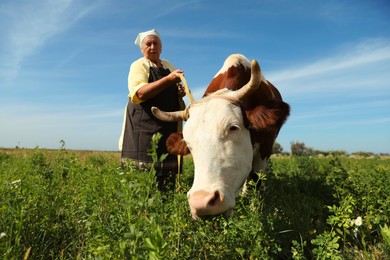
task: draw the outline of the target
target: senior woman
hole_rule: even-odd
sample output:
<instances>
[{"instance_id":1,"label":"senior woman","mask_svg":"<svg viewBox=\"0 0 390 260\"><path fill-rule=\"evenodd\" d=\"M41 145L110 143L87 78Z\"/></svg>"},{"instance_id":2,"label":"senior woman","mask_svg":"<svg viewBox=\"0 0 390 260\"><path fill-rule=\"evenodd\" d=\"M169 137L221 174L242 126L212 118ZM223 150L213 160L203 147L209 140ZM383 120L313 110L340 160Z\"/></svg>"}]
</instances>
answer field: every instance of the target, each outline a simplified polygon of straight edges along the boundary
<instances>
[{"instance_id":1,"label":"senior woman","mask_svg":"<svg viewBox=\"0 0 390 260\"><path fill-rule=\"evenodd\" d=\"M121 137L119 143L120 148L122 151L121 158L122 164L127 159L131 160L136 168L147 170L152 166L153 160L149 154L151 146L152 135L158 132L162 135L157 147L157 155L159 159L162 154L168 154L165 143L168 136L172 133L178 131L178 122L163 122L154 117L151 111L151 107L155 106L165 111L176 111L184 108L184 104L182 98L185 94L183 87L180 84L180 74L183 74L183 70L178 70L167 60L159 58L162 51L162 44L159 32L154 29L148 31L139 33L134 43L139 46L143 57L135 61L131 64L128 77L129 99L125 113ZM158 189L162 191L173 190L175 186L176 175L178 171L178 164L177 157L169 154L166 159L161 163L157 163L154 165L156 172L156 177L158 184Z\"/></svg>"}]
</instances>

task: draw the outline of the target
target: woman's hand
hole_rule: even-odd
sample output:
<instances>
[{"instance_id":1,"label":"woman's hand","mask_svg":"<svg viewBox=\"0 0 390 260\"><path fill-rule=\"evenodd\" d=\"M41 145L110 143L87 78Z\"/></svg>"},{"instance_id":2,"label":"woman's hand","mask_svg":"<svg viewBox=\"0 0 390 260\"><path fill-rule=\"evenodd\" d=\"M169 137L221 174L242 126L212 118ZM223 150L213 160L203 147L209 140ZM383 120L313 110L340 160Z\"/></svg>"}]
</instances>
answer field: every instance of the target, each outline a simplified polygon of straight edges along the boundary
<instances>
[{"instance_id":1,"label":"woman's hand","mask_svg":"<svg viewBox=\"0 0 390 260\"><path fill-rule=\"evenodd\" d=\"M172 72L167 76L169 80L175 83L177 83L181 82L180 74L181 75L183 75L184 71L182 70L176 70Z\"/></svg>"},{"instance_id":2,"label":"woman's hand","mask_svg":"<svg viewBox=\"0 0 390 260\"><path fill-rule=\"evenodd\" d=\"M177 83L178 89L178 93L179 97L184 97L186 95L185 90L183 86L181 84Z\"/></svg>"}]
</instances>

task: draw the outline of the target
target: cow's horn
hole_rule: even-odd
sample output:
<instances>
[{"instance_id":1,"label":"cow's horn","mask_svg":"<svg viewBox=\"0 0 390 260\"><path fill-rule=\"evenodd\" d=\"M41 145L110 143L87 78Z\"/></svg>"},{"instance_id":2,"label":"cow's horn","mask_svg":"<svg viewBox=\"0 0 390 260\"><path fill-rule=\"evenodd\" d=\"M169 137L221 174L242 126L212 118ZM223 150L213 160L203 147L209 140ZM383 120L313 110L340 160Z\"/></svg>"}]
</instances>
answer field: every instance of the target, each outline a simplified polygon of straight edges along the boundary
<instances>
[{"instance_id":1,"label":"cow's horn","mask_svg":"<svg viewBox=\"0 0 390 260\"><path fill-rule=\"evenodd\" d=\"M171 122L175 122L183 120L188 120L186 111L188 110L181 111L167 112L163 111L156 107L151 107L151 110L154 116L162 121Z\"/></svg>"},{"instance_id":2,"label":"cow's horn","mask_svg":"<svg viewBox=\"0 0 390 260\"><path fill-rule=\"evenodd\" d=\"M252 60L251 65L251 77L248 83L238 90L237 90L235 95L237 99L242 100L254 92L259 86L261 82L261 77L262 79L260 67L257 61L256 60Z\"/></svg>"}]
</instances>

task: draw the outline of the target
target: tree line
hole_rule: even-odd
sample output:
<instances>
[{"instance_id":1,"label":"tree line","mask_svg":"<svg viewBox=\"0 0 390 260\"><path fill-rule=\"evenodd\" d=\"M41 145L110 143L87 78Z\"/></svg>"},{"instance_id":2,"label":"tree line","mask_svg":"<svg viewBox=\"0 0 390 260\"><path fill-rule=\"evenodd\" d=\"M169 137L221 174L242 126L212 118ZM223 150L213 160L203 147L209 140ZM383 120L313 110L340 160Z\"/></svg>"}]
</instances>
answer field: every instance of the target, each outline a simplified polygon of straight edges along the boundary
<instances>
[{"instance_id":1,"label":"tree line","mask_svg":"<svg viewBox=\"0 0 390 260\"><path fill-rule=\"evenodd\" d=\"M367 157L376 155L385 156L389 156L390 154L386 153L374 154L376 153L361 151L355 152L350 154L347 152L343 150L328 150L330 151L317 150L311 147L306 146L304 142L300 142L299 141L295 142L291 142L290 149L290 153L284 151L282 146L277 142L274 143L273 148L273 154L280 154L298 156L311 156L315 155L330 156L328 155L337 156L348 156L346 155L360 156Z\"/></svg>"}]
</instances>

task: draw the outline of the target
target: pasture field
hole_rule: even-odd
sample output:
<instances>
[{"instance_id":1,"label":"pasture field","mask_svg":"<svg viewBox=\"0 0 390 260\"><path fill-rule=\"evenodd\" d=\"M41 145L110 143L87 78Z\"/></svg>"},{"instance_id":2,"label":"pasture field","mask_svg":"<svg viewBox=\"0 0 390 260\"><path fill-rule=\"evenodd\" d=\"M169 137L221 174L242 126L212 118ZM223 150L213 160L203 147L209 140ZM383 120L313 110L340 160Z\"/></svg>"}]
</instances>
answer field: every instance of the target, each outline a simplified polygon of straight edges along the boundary
<instances>
[{"instance_id":1,"label":"pasture field","mask_svg":"<svg viewBox=\"0 0 390 260\"><path fill-rule=\"evenodd\" d=\"M153 172L137 172L127 165L121 169L117 152L70 151L62 148L57 150L44 150L36 148L32 150L22 149L0 149L0 256L4 259L252 259L390 259L390 158L312 157L273 157L269 166L269 174L260 174L262 181L260 190L250 189L245 196L238 197L234 216L227 220L220 215L206 220L192 221L186 199L186 192L192 184L193 164L190 157L185 158L184 172L181 179L181 191L163 194L157 191Z\"/></svg>"}]
</instances>

